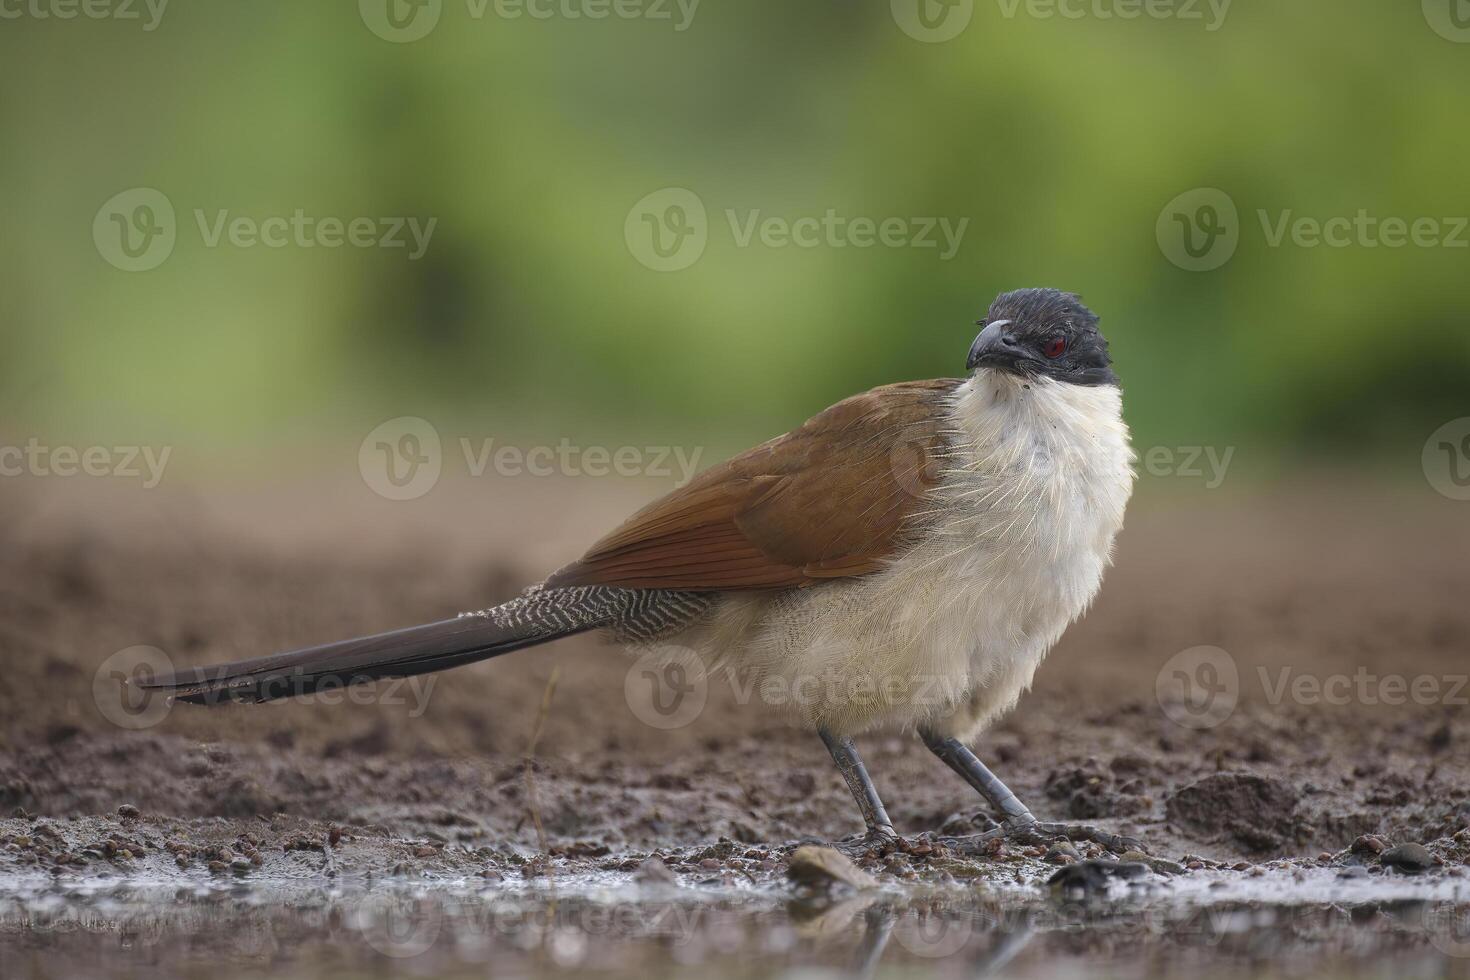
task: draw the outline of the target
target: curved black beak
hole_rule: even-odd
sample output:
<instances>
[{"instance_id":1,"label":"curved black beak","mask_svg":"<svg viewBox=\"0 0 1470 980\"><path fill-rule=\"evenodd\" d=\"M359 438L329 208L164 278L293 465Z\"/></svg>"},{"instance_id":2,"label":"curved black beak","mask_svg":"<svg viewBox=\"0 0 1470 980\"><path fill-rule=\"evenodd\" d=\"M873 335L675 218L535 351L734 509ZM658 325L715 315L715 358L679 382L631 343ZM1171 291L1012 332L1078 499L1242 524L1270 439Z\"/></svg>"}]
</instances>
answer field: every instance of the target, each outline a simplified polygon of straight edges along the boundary
<instances>
[{"instance_id":1,"label":"curved black beak","mask_svg":"<svg viewBox=\"0 0 1470 980\"><path fill-rule=\"evenodd\" d=\"M1009 320L997 320L985 326L972 345L966 363L967 370L972 370L980 366L999 363L1010 364L1017 360L1017 348L1013 339L1004 332L1013 322Z\"/></svg>"}]
</instances>

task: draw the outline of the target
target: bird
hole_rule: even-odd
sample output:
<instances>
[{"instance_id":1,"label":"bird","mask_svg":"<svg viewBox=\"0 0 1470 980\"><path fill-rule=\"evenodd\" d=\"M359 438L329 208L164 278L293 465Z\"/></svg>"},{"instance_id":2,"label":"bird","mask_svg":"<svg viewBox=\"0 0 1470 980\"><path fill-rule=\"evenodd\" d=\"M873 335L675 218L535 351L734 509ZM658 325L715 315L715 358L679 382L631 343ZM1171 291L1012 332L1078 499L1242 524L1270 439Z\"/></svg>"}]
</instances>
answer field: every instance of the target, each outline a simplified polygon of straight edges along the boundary
<instances>
[{"instance_id":1,"label":"bird","mask_svg":"<svg viewBox=\"0 0 1470 980\"><path fill-rule=\"evenodd\" d=\"M876 732L910 733L991 804L996 826L965 839L978 847L998 837L1088 839L1119 850L1135 842L1090 826L1042 822L979 758L971 746L1029 690L1044 656L1094 599L1111 560L1135 479L1135 456L1122 410L1122 390L1097 316L1074 294L1048 287L1004 291L988 306L959 377L893 383L842 400L789 432L716 465L631 516L577 558L504 604L422 625L229 664L189 668L145 678L142 687L186 703L262 702L355 683L446 670L588 631L600 631L634 651L689 650L711 668L786 686L794 722L821 738L865 820L865 842L899 836L856 748L857 737Z\"/></svg>"}]
</instances>

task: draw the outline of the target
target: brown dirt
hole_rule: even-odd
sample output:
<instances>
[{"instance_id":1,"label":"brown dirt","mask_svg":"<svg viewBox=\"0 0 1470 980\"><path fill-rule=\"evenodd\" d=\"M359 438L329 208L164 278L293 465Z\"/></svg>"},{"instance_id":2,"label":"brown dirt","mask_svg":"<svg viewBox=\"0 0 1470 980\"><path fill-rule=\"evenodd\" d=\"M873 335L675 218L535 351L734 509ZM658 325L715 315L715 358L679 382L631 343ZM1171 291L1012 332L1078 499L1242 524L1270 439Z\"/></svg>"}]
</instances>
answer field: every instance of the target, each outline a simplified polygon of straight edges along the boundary
<instances>
[{"instance_id":1,"label":"brown dirt","mask_svg":"<svg viewBox=\"0 0 1470 980\"><path fill-rule=\"evenodd\" d=\"M20 496L0 554L0 807L55 817L109 813L125 802L166 817L292 817L535 846L525 752L551 670L561 677L530 769L548 841L593 841L614 848L839 837L856 829L856 815L819 742L713 685L709 704L693 725L666 733L640 723L621 694L629 660L585 637L439 676L423 704L353 704L174 709L157 727L131 732L110 724L92 700L93 674L107 654L138 643L157 645L177 661L216 661L436 618L507 597L578 546L510 541L523 530L465 540L454 529L473 525L471 501L440 502L424 533L363 543L362 515L332 502L291 507L293 527L198 496L138 499L100 519L77 498ZM979 751L1045 817L1100 821L1146 838L1157 852L1260 860L1340 849L1365 832L1426 839L1459 829L1470 815L1465 716L1461 704L1270 703L1279 672L1440 678L1440 701L1464 701L1452 678L1467 667L1470 523L1455 508L1411 492L1354 496L1324 484L1249 496L1140 497L1097 605L1052 655L1020 709L984 738ZM912 739L879 735L861 744L901 830L958 829L980 810L976 800ZM1204 643L1227 649L1240 666L1241 706L1222 726L1197 732L1170 722L1154 697L1158 670L1178 651ZM554 507L571 489L558 486L505 507ZM605 522L624 506L607 501Z\"/></svg>"},{"instance_id":2,"label":"brown dirt","mask_svg":"<svg viewBox=\"0 0 1470 980\"><path fill-rule=\"evenodd\" d=\"M653 852L663 860L638 875L648 889L706 884L727 888L672 962L639 931L607 954L634 976L719 954L724 975L744 975L781 930L730 894L771 894L795 841L843 839L861 824L820 743L713 684L705 711L690 726L665 732L640 723L623 696L628 659L585 637L442 675L424 701L174 709L157 725L134 731L112 724L93 695L94 674L111 653L140 643L158 646L177 663L219 661L427 620L504 599L560 562L655 488L499 485L488 502L440 487L429 506L387 506L355 485L138 494L50 485L44 494L5 486L8 521L0 531L0 817L0 874L44 873L49 880L183 881L212 910L241 882L338 881L337 875L479 881L524 887L640 868ZM1320 875L1396 877L1378 859L1391 843L1428 843L1431 878L1451 885L1470 854L1470 772L1462 676L1470 633L1470 524L1457 506L1409 488L1355 491L1324 481L1237 496L1141 494L1101 597L1041 669L1035 691L976 748L1043 818L1088 821L1144 839L1166 877L1214 876L1212 889L1264 874L1278 891ZM358 899L273 893L268 949L240 946L260 924L232 912L211 932L175 899L169 934L148 956L117 959L101 936L37 935L36 908L72 909L76 898L52 890L37 905L19 896L0 900L0 955L31 975L121 974L183 963L179 975L213 975L214 932L229 926L233 964L288 964L310 976L317 955L338 970L380 972L395 959L362 960L364 945L306 950L333 936ZM858 930L880 950L896 921L901 956L933 966L904 930L1022 913L1049 920L1047 948L1022 971L1049 976L1063 960L1082 970L1100 954L1153 970L1218 966L1231 940L1213 932L1207 957L1145 916L1141 944L1119 931L1114 911L1083 934L1033 898L922 890L807 910L799 901L779 913L802 936ZM900 831L958 834L990 826L979 800L910 738L885 735L859 741ZM1399 904L1356 903L1345 935L1336 893L1285 918L1271 966L1352 962L1370 928L1374 956L1425 955L1425 928ZM964 856L911 839L902 848L853 853L884 885L1040 881L1053 871L1043 849L1010 844L989 855ZM1154 693L1159 674L1177 653L1203 644L1227 649L1239 670L1240 705L1218 726L1199 730L1174 723ZM1295 677L1435 678L1435 698L1382 698L1376 681L1341 704L1292 694ZM495 962L520 973L566 969L548 932L529 962L519 926L493 942ZM124 889L107 901L139 908L118 920L126 949L161 907ZM552 671L560 677L532 760L526 754ZM436 911L434 921L500 901L494 890ZM465 964L439 947L420 967L453 972ZM1254 946L1242 946L1230 962L1247 973L1261 964ZM329 911L327 927L298 920L298 904ZM736 920L753 946L718 945ZM991 937L1001 948L1036 922Z\"/></svg>"}]
</instances>

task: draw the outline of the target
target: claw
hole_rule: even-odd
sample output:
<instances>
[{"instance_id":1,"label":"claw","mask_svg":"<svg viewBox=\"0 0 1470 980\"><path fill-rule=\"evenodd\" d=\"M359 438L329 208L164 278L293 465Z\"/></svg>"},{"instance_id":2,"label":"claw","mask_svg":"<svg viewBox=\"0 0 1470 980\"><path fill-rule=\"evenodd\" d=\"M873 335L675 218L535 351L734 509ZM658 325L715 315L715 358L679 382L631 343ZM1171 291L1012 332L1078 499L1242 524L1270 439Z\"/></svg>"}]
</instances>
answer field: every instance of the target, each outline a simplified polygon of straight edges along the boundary
<instances>
[{"instance_id":1,"label":"claw","mask_svg":"<svg viewBox=\"0 0 1470 980\"><path fill-rule=\"evenodd\" d=\"M1087 841L1095 843L1119 855L1134 850L1147 853L1145 846L1136 838L1111 833L1088 825L1042 822L1032 818L1009 819L998 828L978 834L961 837L939 837L939 841L963 853L985 853L993 842L1004 840L1033 845L1044 845L1061 839L1072 842Z\"/></svg>"},{"instance_id":2,"label":"claw","mask_svg":"<svg viewBox=\"0 0 1470 980\"><path fill-rule=\"evenodd\" d=\"M901 838L891 826L880 826L871 828L863 834L856 834L831 843L834 848L849 856L859 856L870 850L882 853L898 844Z\"/></svg>"}]
</instances>

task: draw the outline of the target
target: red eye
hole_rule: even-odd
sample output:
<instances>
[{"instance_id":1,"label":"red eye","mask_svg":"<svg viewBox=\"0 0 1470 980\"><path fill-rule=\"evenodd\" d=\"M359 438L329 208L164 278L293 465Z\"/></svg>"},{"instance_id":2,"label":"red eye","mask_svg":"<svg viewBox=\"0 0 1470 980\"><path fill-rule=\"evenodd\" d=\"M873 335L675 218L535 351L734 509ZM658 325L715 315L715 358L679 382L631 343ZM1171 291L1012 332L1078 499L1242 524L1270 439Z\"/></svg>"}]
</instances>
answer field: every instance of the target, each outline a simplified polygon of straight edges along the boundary
<instances>
[{"instance_id":1,"label":"red eye","mask_svg":"<svg viewBox=\"0 0 1470 980\"><path fill-rule=\"evenodd\" d=\"M1056 337L1049 341L1045 349L1045 355L1049 358L1054 359L1060 357L1066 350L1066 339L1061 337Z\"/></svg>"}]
</instances>

